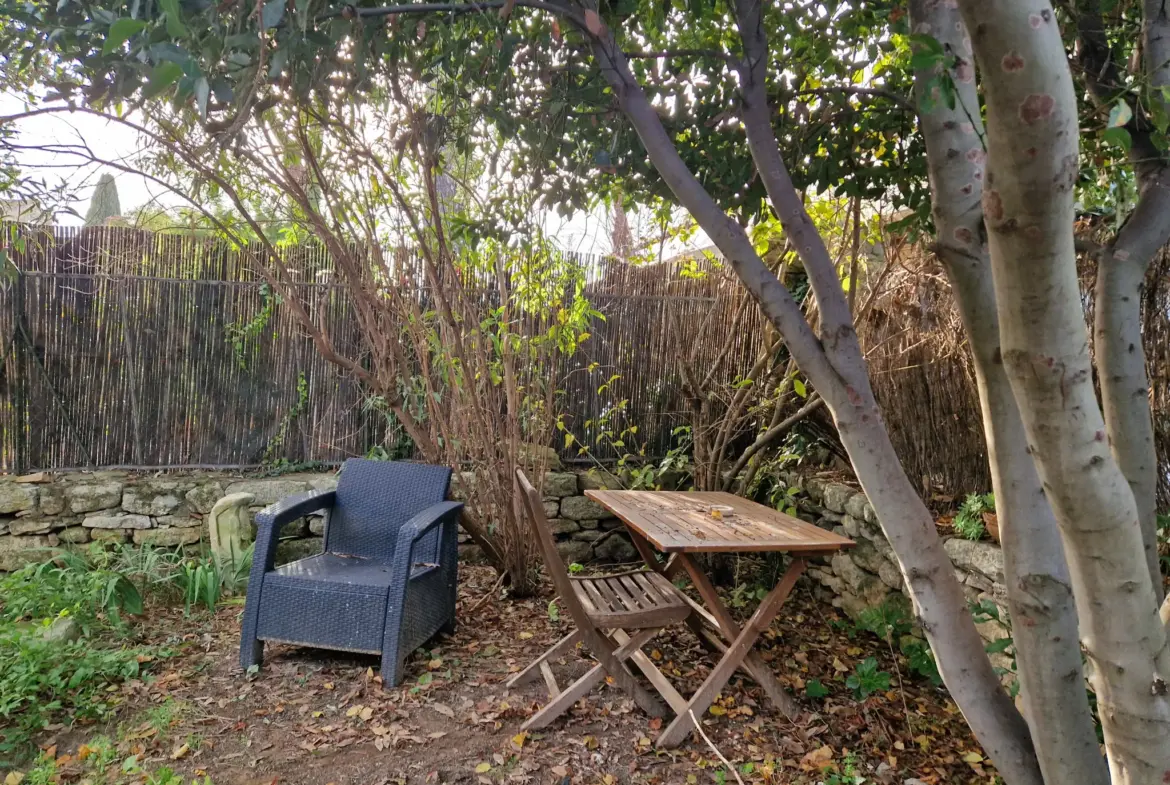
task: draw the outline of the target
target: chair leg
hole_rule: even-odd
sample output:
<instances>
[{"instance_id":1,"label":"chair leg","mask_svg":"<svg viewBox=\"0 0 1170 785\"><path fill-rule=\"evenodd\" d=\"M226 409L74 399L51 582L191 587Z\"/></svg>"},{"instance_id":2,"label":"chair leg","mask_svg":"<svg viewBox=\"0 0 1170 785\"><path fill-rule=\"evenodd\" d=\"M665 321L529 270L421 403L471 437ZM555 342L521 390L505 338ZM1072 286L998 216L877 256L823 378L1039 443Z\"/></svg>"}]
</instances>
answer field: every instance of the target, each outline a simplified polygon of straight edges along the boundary
<instances>
[{"instance_id":1,"label":"chair leg","mask_svg":"<svg viewBox=\"0 0 1170 785\"><path fill-rule=\"evenodd\" d=\"M510 678L506 683L507 688L512 688L528 681L533 680L540 674L540 667L543 663L560 656L574 647L581 638L580 630L574 630L543 653L527 667Z\"/></svg>"},{"instance_id":2,"label":"chair leg","mask_svg":"<svg viewBox=\"0 0 1170 785\"><path fill-rule=\"evenodd\" d=\"M585 634L585 640L595 658L602 664L617 686L629 695L641 709L652 717L663 717L666 713L666 709L662 702L642 686L623 662L661 630L647 629L640 631L621 646L617 646L607 637L595 630Z\"/></svg>"},{"instance_id":3,"label":"chair leg","mask_svg":"<svg viewBox=\"0 0 1170 785\"><path fill-rule=\"evenodd\" d=\"M383 650L380 670L380 674L384 686L391 687L398 686L402 681L404 669L404 657L399 657L397 647L388 647Z\"/></svg>"},{"instance_id":4,"label":"chair leg","mask_svg":"<svg viewBox=\"0 0 1170 785\"><path fill-rule=\"evenodd\" d=\"M453 614L450 619L441 626L439 632L444 635L451 636L455 634L457 627L455 616Z\"/></svg>"},{"instance_id":5,"label":"chair leg","mask_svg":"<svg viewBox=\"0 0 1170 785\"><path fill-rule=\"evenodd\" d=\"M246 638L241 641L240 656L240 667L246 671L254 666L258 667L263 664L264 641L253 637L249 639Z\"/></svg>"}]
</instances>

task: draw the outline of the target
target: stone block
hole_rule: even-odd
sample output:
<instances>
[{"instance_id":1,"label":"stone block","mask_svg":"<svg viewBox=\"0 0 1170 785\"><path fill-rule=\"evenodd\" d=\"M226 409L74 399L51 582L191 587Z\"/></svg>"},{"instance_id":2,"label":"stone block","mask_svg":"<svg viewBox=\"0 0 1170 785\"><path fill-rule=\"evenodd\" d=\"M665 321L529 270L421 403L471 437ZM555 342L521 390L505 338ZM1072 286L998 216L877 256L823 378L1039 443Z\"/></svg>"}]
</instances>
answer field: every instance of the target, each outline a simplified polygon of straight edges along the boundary
<instances>
[{"instance_id":1,"label":"stone block","mask_svg":"<svg viewBox=\"0 0 1170 785\"><path fill-rule=\"evenodd\" d=\"M518 459L522 466L529 470L543 469L557 471L563 468L561 460L556 450L551 447L529 443L520 443L518 447Z\"/></svg>"},{"instance_id":2,"label":"stone block","mask_svg":"<svg viewBox=\"0 0 1170 785\"><path fill-rule=\"evenodd\" d=\"M173 514L184 502L187 485L173 480L152 480L124 487L121 504L122 509L128 512L156 517Z\"/></svg>"},{"instance_id":3,"label":"stone block","mask_svg":"<svg viewBox=\"0 0 1170 785\"><path fill-rule=\"evenodd\" d=\"M19 483L12 480L0 481L0 514L9 514L32 509L37 505L38 491L37 486Z\"/></svg>"},{"instance_id":4,"label":"stone block","mask_svg":"<svg viewBox=\"0 0 1170 785\"><path fill-rule=\"evenodd\" d=\"M597 530L584 530L576 532L572 536L573 539L585 542L595 542L606 536L604 532Z\"/></svg>"},{"instance_id":5,"label":"stone block","mask_svg":"<svg viewBox=\"0 0 1170 785\"><path fill-rule=\"evenodd\" d=\"M468 471L462 471L453 476L450 483L448 496L450 500L457 501L468 501L469 495L475 487L476 483L476 476L474 472Z\"/></svg>"},{"instance_id":6,"label":"stone block","mask_svg":"<svg viewBox=\"0 0 1170 785\"><path fill-rule=\"evenodd\" d=\"M189 505L199 514L208 514L217 500L225 494L223 485L218 482L211 482L197 485L185 493L185 497Z\"/></svg>"},{"instance_id":7,"label":"stone block","mask_svg":"<svg viewBox=\"0 0 1170 785\"><path fill-rule=\"evenodd\" d=\"M809 477L801 481L797 480L789 481L787 486L791 487L795 484L798 487L802 487L808 497L817 502L822 501L827 482L821 478L813 477Z\"/></svg>"},{"instance_id":8,"label":"stone block","mask_svg":"<svg viewBox=\"0 0 1170 785\"><path fill-rule=\"evenodd\" d=\"M862 536L861 525L859 521L851 516L842 516L842 525L848 536L855 539ZM817 523L824 528L831 528L831 526L825 527L823 524ZM826 516L822 521L830 520Z\"/></svg>"},{"instance_id":9,"label":"stone block","mask_svg":"<svg viewBox=\"0 0 1170 785\"><path fill-rule=\"evenodd\" d=\"M323 474L306 478L311 490L316 491L336 491L340 477L335 473L331 474Z\"/></svg>"},{"instance_id":10,"label":"stone block","mask_svg":"<svg viewBox=\"0 0 1170 785\"><path fill-rule=\"evenodd\" d=\"M584 496L569 496L562 499L560 506L560 513L561 517L574 520L599 519L612 517L611 513L600 505Z\"/></svg>"},{"instance_id":11,"label":"stone block","mask_svg":"<svg viewBox=\"0 0 1170 785\"><path fill-rule=\"evenodd\" d=\"M63 520L59 521L51 518L27 517L12 521L9 525L9 533L13 535L38 534L47 534L55 529L65 527L68 522Z\"/></svg>"},{"instance_id":12,"label":"stone block","mask_svg":"<svg viewBox=\"0 0 1170 785\"><path fill-rule=\"evenodd\" d=\"M598 529L600 524L599 521L591 519L584 519L586 520L577 521L581 529ZM619 524L621 523L615 519L610 519L605 522ZM610 528L616 528L615 526Z\"/></svg>"},{"instance_id":13,"label":"stone block","mask_svg":"<svg viewBox=\"0 0 1170 785\"><path fill-rule=\"evenodd\" d=\"M863 539L859 539L855 548L850 550L848 555L856 565L869 572L879 574L882 566L886 561L870 541Z\"/></svg>"},{"instance_id":14,"label":"stone block","mask_svg":"<svg viewBox=\"0 0 1170 785\"><path fill-rule=\"evenodd\" d=\"M592 546L588 543L570 539L556 543L556 548L562 559L566 564L579 563L583 564L592 560L593 554Z\"/></svg>"},{"instance_id":15,"label":"stone block","mask_svg":"<svg viewBox=\"0 0 1170 785\"><path fill-rule=\"evenodd\" d=\"M580 531L581 527L578 522L570 520L557 518L548 519L549 528L554 536L570 534Z\"/></svg>"},{"instance_id":16,"label":"stone block","mask_svg":"<svg viewBox=\"0 0 1170 785\"><path fill-rule=\"evenodd\" d=\"M578 478L576 474L568 472L545 472L544 479L543 495L547 498L559 498L575 496L578 492ZM600 517L595 515L590 517Z\"/></svg>"},{"instance_id":17,"label":"stone block","mask_svg":"<svg viewBox=\"0 0 1170 785\"><path fill-rule=\"evenodd\" d=\"M902 584L902 577L898 568L887 560L883 562L878 572L879 578L885 585L893 589L900 589Z\"/></svg>"},{"instance_id":18,"label":"stone block","mask_svg":"<svg viewBox=\"0 0 1170 785\"><path fill-rule=\"evenodd\" d=\"M559 507L559 502L555 499L543 501L543 509L546 518L551 519L558 517Z\"/></svg>"},{"instance_id":19,"label":"stone block","mask_svg":"<svg viewBox=\"0 0 1170 785\"><path fill-rule=\"evenodd\" d=\"M323 539L314 537L310 538L282 540L277 546L276 561L277 565L283 564L312 556L321 553L323 549Z\"/></svg>"},{"instance_id":20,"label":"stone block","mask_svg":"<svg viewBox=\"0 0 1170 785\"><path fill-rule=\"evenodd\" d=\"M625 486L618 476L606 470L597 468L592 468L579 475L579 486L582 491L589 490L622 490Z\"/></svg>"},{"instance_id":21,"label":"stone block","mask_svg":"<svg viewBox=\"0 0 1170 785\"><path fill-rule=\"evenodd\" d=\"M487 561L480 546L472 543L466 543L458 545L458 559L461 564L483 564Z\"/></svg>"},{"instance_id":22,"label":"stone block","mask_svg":"<svg viewBox=\"0 0 1170 785\"><path fill-rule=\"evenodd\" d=\"M988 619L985 621L976 623L975 626L983 640L989 643L999 640L1011 637L1011 633L1009 629L1000 622L993 619Z\"/></svg>"},{"instance_id":23,"label":"stone block","mask_svg":"<svg viewBox=\"0 0 1170 785\"><path fill-rule=\"evenodd\" d=\"M960 569L969 572L976 572L999 584L1004 583L1004 567L1003 554L1000 547L991 543L971 541L959 538L952 538L944 542L944 548L954 565Z\"/></svg>"},{"instance_id":24,"label":"stone block","mask_svg":"<svg viewBox=\"0 0 1170 785\"><path fill-rule=\"evenodd\" d=\"M203 518L188 513L183 514L159 516L155 519L157 526L165 528L194 528L201 527L203 523Z\"/></svg>"},{"instance_id":25,"label":"stone block","mask_svg":"<svg viewBox=\"0 0 1170 785\"><path fill-rule=\"evenodd\" d=\"M65 510L66 506L66 502L64 490L61 486L55 485L46 485L39 488L39 508L42 514L51 516L59 514Z\"/></svg>"},{"instance_id":26,"label":"stone block","mask_svg":"<svg viewBox=\"0 0 1170 785\"><path fill-rule=\"evenodd\" d=\"M868 523L874 526L881 526L875 510L871 503L867 503L864 508L864 520Z\"/></svg>"},{"instance_id":27,"label":"stone block","mask_svg":"<svg viewBox=\"0 0 1170 785\"><path fill-rule=\"evenodd\" d=\"M311 516L309 519L309 531L316 536L323 536L325 532L326 524L323 516ZM461 536L463 536L462 530L460 528Z\"/></svg>"},{"instance_id":28,"label":"stone block","mask_svg":"<svg viewBox=\"0 0 1170 785\"><path fill-rule=\"evenodd\" d=\"M829 482L825 484L823 494L823 504L829 511L837 513L845 513L848 500L857 493L855 489L849 487L842 484Z\"/></svg>"},{"instance_id":29,"label":"stone block","mask_svg":"<svg viewBox=\"0 0 1170 785\"><path fill-rule=\"evenodd\" d=\"M136 530L132 532L133 542L137 545L148 545L158 547L171 547L194 544L199 542L201 538L201 530L192 528L169 528L165 529L158 529Z\"/></svg>"},{"instance_id":30,"label":"stone block","mask_svg":"<svg viewBox=\"0 0 1170 785\"><path fill-rule=\"evenodd\" d=\"M91 512L116 508L121 504L123 489L123 484L118 481L107 481L103 482L72 485L67 488L65 494L69 504L69 509L75 513Z\"/></svg>"},{"instance_id":31,"label":"stone block","mask_svg":"<svg viewBox=\"0 0 1170 785\"><path fill-rule=\"evenodd\" d=\"M864 493L855 493L846 500L845 509L845 513L859 520L864 520L865 515L864 508L869 503Z\"/></svg>"},{"instance_id":32,"label":"stone block","mask_svg":"<svg viewBox=\"0 0 1170 785\"><path fill-rule=\"evenodd\" d=\"M0 571L15 571L28 564L44 562L53 556L57 551L53 549L51 541L47 535L29 535L21 536L5 535L0 537Z\"/></svg>"},{"instance_id":33,"label":"stone block","mask_svg":"<svg viewBox=\"0 0 1170 785\"><path fill-rule=\"evenodd\" d=\"M72 544L82 544L91 541L91 530L87 529L82 526L71 526L59 532L57 535L61 542Z\"/></svg>"},{"instance_id":34,"label":"stone block","mask_svg":"<svg viewBox=\"0 0 1170 785\"><path fill-rule=\"evenodd\" d=\"M609 518L596 522L601 529L605 531L619 530L624 529L624 525L619 519L613 518ZM586 524L593 523L589 519L581 521L582 528L591 528Z\"/></svg>"},{"instance_id":35,"label":"stone block","mask_svg":"<svg viewBox=\"0 0 1170 785\"><path fill-rule=\"evenodd\" d=\"M309 484L302 480L280 479L261 479L259 480L248 480L231 483L226 490L229 495L245 493L253 495L255 499L255 504L262 506L269 506L288 496L304 492L309 489Z\"/></svg>"},{"instance_id":36,"label":"stone block","mask_svg":"<svg viewBox=\"0 0 1170 785\"><path fill-rule=\"evenodd\" d=\"M831 562L833 572L851 589L856 591L866 579L871 577L855 563L848 554L840 552L833 555Z\"/></svg>"},{"instance_id":37,"label":"stone block","mask_svg":"<svg viewBox=\"0 0 1170 785\"><path fill-rule=\"evenodd\" d=\"M614 532L594 545L595 558L601 561L623 563L637 560L638 556L637 551L626 536L622 533Z\"/></svg>"},{"instance_id":38,"label":"stone block","mask_svg":"<svg viewBox=\"0 0 1170 785\"><path fill-rule=\"evenodd\" d=\"M130 531L123 529L96 529L89 529L91 539L93 542L106 543L125 543L129 541L130 537Z\"/></svg>"},{"instance_id":39,"label":"stone block","mask_svg":"<svg viewBox=\"0 0 1170 785\"><path fill-rule=\"evenodd\" d=\"M83 527L102 529L148 529L153 527L154 523L150 518L144 515L130 514L124 514L117 511L107 511L97 515L87 516L82 522Z\"/></svg>"}]
</instances>

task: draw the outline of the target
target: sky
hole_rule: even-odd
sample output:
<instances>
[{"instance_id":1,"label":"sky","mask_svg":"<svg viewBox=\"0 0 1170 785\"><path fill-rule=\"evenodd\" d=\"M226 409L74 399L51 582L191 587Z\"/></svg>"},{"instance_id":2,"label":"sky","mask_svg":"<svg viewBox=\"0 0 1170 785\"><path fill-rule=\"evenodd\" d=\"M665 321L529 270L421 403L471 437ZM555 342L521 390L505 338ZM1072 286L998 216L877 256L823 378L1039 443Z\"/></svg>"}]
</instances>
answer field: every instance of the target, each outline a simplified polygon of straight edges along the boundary
<instances>
[{"instance_id":1,"label":"sky","mask_svg":"<svg viewBox=\"0 0 1170 785\"><path fill-rule=\"evenodd\" d=\"M167 208L186 204L182 198L143 176L97 165L63 151L24 150L19 161L24 175L43 177L51 183L65 180L75 189L76 199L69 204L77 215L62 211L56 217L56 223L63 225L80 225L99 177L106 171L114 176L123 215L145 205ZM78 145L83 139L97 158L129 164L142 143L139 134L126 126L88 114L55 113L21 119L16 123L18 144L42 146L51 145ZM550 210L545 217L545 230L566 250L588 253L605 254L611 251L610 220L603 210L592 214L578 213L566 220ZM23 102L15 95L0 93L0 117L23 112ZM691 244L700 247L707 244L705 236L699 235ZM680 247L664 249L666 257L685 249Z\"/></svg>"}]
</instances>

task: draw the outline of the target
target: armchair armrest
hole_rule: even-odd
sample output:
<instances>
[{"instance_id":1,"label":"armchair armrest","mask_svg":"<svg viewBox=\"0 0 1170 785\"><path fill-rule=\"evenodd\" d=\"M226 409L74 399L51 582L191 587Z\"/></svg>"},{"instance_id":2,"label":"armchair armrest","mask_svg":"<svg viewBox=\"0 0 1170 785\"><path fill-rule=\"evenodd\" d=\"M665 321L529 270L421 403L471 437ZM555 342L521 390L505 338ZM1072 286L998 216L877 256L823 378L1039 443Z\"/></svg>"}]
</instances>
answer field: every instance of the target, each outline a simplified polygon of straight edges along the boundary
<instances>
[{"instance_id":1,"label":"armchair armrest","mask_svg":"<svg viewBox=\"0 0 1170 785\"><path fill-rule=\"evenodd\" d=\"M336 492L332 490L300 493L286 497L260 511L255 519L258 529L268 529L274 538L283 525L317 511L332 507L336 499Z\"/></svg>"},{"instance_id":2,"label":"armchair armrest","mask_svg":"<svg viewBox=\"0 0 1170 785\"><path fill-rule=\"evenodd\" d=\"M401 527L398 534L395 552L395 560L409 574L415 544L424 536L437 527L454 522L465 505L461 502L445 501L434 504L413 517Z\"/></svg>"}]
</instances>

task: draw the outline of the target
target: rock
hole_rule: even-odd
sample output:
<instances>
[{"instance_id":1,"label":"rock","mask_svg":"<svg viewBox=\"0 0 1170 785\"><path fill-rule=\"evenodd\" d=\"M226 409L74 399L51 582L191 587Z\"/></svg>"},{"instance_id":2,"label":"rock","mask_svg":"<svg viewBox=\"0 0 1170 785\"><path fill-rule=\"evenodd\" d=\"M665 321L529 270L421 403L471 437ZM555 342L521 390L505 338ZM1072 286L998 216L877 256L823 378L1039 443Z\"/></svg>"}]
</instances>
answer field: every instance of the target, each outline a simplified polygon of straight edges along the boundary
<instances>
[{"instance_id":1,"label":"rock","mask_svg":"<svg viewBox=\"0 0 1170 785\"><path fill-rule=\"evenodd\" d=\"M592 468L579 476L579 486L582 491L589 490L621 490L626 486L617 475L603 469Z\"/></svg>"},{"instance_id":2,"label":"rock","mask_svg":"<svg viewBox=\"0 0 1170 785\"><path fill-rule=\"evenodd\" d=\"M543 496L547 498L553 497L558 498L575 496L578 492L578 479L576 474L564 472L545 472L544 479ZM595 515L590 517L600 517Z\"/></svg>"},{"instance_id":3,"label":"rock","mask_svg":"<svg viewBox=\"0 0 1170 785\"><path fill-rule=\"evenodd\" d=\"M981 592L990 592L994 589L995 585L991 580L977 573L972 572L970 573L959 570L955 571L960 580L967 585L975 588Z\"/></svg>"},{"instance_id":4,"label":"rock","mask_svg":"<svg viewBox=\"0 0 1170 785\"><path fill-rule=\"evenodd\" d=\"M827 587L835 594L841 593L843 586L842 581L830 572L818 569L810 569L808 572L811 577L819 583Z\"/></svg>"},{"instance_id":5,"label":"rock","mask_svg":"<svg viewBox=\"0 0 1170 785\"><path fill-rule=\"evenodd\" d=\"M884 561L878 571L879 578L885 585L893 589L900 589L902 584L902 577L898 568L888 561Z\"/></svg>"},{"instance_id":6,"label":"rock","mask_svg":"<svg viewBox=\"0 0 1170 785\"><path fill-rule=\"evenodd\" d=\"M38 563L48 560L56 553L47 535L31 535L19 536L6 535L0 537L0 571L15 571L29 563Z\"/></svg>"},{"instance_id":7,"label":"rock","mask_svg":"<svg viewBox=\"0 0 1170 785\"><path fill-rule=\"evenodd\" d=\"M135 485L129 485L124 489L121 503L122 509L128 512L152 516L162 516L174 513L183 502L186 489L179 482L171 480L153 480Z\"/></svg>"},{"instance_id":8,"label":"rock","mask_svg":"<svg viewBox=\"0 0 1170 785\"><path fill-rule=\"evenodd\" d=\"M794 479L788 482L788 487L795 485L802 488L808 497L814 501L819 502L823 499L824 492L827 482L821 478L813 477L802 479Z\"/></svg>"},{"instance_id":9,"label":"rock","mask_svg":"<svg viewBox=\"0 0 1170 785\"><path fill-rule=\"evenodd\" d=\"M598 520L588 519L577 521L581 529L598 529L600 524ZM621 523L615 519L611 519L605 522L608 523ZM616 528L615 526L610 528Z\"/></svg>"},{"instance_id":10,"label":"rock","mask_svg":"<svg viewBox=\"0 0 1170 785\"><path fill-rule=\"evenodd\" d=\"M556 548L562 559L566 564L579 563L583 564L591 561L593 554L592 546L588 543L577 540L570 539L556 543Z\"/></svg>"},{"instance_id":11,"label":"rock","mask_svg":"<svg viewBox=\"0 0 1170 785\"><path fill-rule=\"evenodd\" d=\"M944 548L955 566L966 571L975 571L999 584L1004 583L1004 563L1002 549L994 544L983 542L975 542L959 538L952 538L944 542Z\"/></svg>"},{"instance_id":12,"label":"rock","mask_svg":"<svg viewBox=\"0 0 1170 785\"><path fill-rule=\"evenodd\" d=\"M551 519L558 517L559 507L559 502L555 500L547 500L543 502L543 509L546 518Z\"/></svg>"},{"instance_id":13,"label":"rock","mask_svg":"<svg viewBox=\"0 0 1170 785\"><path fill-rule=\"evenodd\" d=\"M597 560L615 562L629 562L638 559L638 553L627 537L619 533L613 533L594 546L594 553Z\"/></svg>"},{"instance_id":14,"label":"rock","mask_svg":"<svg viewBox=\"0 0 1170 785\"><path fill-rule=\"evenodd\" d=\"M130 531L122 529L89 529L92 542L107 543L124 543L130 540Z\"/></svg>"},{"instance_id":15,"label":"rock","mask_svg":"<svg viewBox=\"0 0 1170 785\"><path fill-rule=\"evenodd\" d=\"M36 487L9 480L0 482L0 514L9 514L32 509L36 506L39 491Z\"/></svg>"},{"instance_id":16,"label":"rock","mask_svg":"<svg viewBox=\"0 0 1170 785\"><path fill-rule=\"evenodd\" d=\"M857 542L857 546L849 551L849 555L856 565L869 572L879 574L882 566L886 561L869 540L862 539Z\"/></svg>"},{"instance_id":17,"label":"rock","mask_svg":"<svg viewBox=\"0 0 1170 785\"><path fill-rule=\"evenodd\" d=\"M825 483L823 494L823 504L829 511L837 513L844 513L846 510L846 505L848 501L856 492L853 488L837 483Z\"/></svg>"},{"instance_id":18,"label":"rock","mask_svg":"<svg viewBox=\"0 0 1170 785\"><path fill-rule=\"evenodd\" d=\"M22 475L15 478L15 482L20 483L47 483L51 482L51 474L42 471L33 473Z\"/></svg>"},{"instance_id":19,"label":"rock","mask_svg":"<svg viewBox=\"0 0 1170 785\"><path fill-rule=\"evenodd\" d=\"M325 532L326 524L325 520L323 516L311 516L309 519L309 529L310 533L316 536L323 536Z\"/></svg>"},{"instance_id":20,"label":"rock","mask_svg":"<svg viewBox=\"0 0 1170 785\"><path fill-rule=\"evenodd\" d=\"M339 478L337 473L331 474L324 474L306 478L311 490L316 491L334 491L338 488Z\"/></svg>"},{"instance_id":21,"label":"rock","mask_svg":"<svg viewBox=\"0 0 1170 785\"><path fill-rule=\"evenodd\" d=\"M856 591L869 576L853 562L848 554L840 552L833 555L831 562L833 572L851 589Z\"/></svg>"},{"instance_id":22,"label":"rock","mask_svg":"<svg viewBox=\"0 0 1170 785\"><path fill-rule=\"evenodd\" d=\"M595 542L606 536L605 533L597 530L584 530L576 532L572 536L573 539L585 542Z\"/></svg>"},{"instance_id":23,"label":"rock","mask_svg":"<svg viewBox=\"0 0 1170 785\"><path fill-rule=\"evenodd\" d=\"M619 530L624 529L624 525L619 519L613 518L609 518L597 522L599 527L605 531ZM581 521L582 528L591 528L586 524L593 523L589 519Z\"/></svg>"},{"instance_id":24,"label":"rock","mask_svg":"<svg viewBox=\"0 0 1170 785\"><path fill-rule=\"evenodd\" d=\"M58 616L48 626L41 629L39 633L41 638L50 643L67 643L76 641L82 636L82 630L80 624L73 616Z\"/></svg>"},{"instance_id":25,"label":"rock","mask_svg":"<svg viewBox=\"0 0 1170 785\"><path fill-rule=\"evenodd\" d=\"M458 545L458 559L460 564L481 564L486 563L482 548L476 544L468 543Z\"/></svg>"},{"instance_id":26,"label":"rock","mask_svg":"<svg viewBox=\"0 0 1170 785\"><path fill-rule=\"evenodd\" d=\"M842 516L843 527L848 536L855 539L861 537L861 526L859 521L855 518L851 516ZM821 520L828 520L827 517ZM830 527L823 528L832 528Z\"/></svg>"},{"instance_id":27,"label":"rock","mask_svg":"<svg viewBox=\"0 0 1170 785\"><path fill-rule=\"evenodd\" d=\"M91 541L91 530L87 529L82 526L73 526L60 531L57 536L61 542L72 544L82 544Z\"/></svg>"},{"instance_id":28,"label":"rock","mask_svg":"<svg viewBox=\"0 0 1170 785\"><path fill-rule=\"evenodd\" d=\"M872 576L866 576L859 586L853 591L842 592L840 606L852 619L858 619L865 610L878 607L887 602L889 597L898 595L890 595L886 586Z\"/></svg>"},{"instance_id":29,"label":"rock","mask_svg":"<svg viewBox=\"0 0 1170 785\"><path fill-rule=\"evenodd\" d=\"M528 443L521 443L518 447L518 458L521 465L525 468L535 470L542 469L555 471L562 469L562 462L556 450L550 447Z\"/></svg>"},{"instance_id":30,"label":"rock","mask_svg":"<svg viewBox=\"0 0 1170 785\"><path fill-rule=\"evenodd\" d=\"M280 534L281 538L298 538L310 536L311 532L307 518L299 518L288 523L281 527ZM250 527L254 537L256 528L253 524Z\"/></svg>"},{"instance_id":31,"label":"rock","mask_svg":"<svg viewBox=\"0 0 1170 785\"><path fill-rule=\"evenodd\" d=\"M309 489L308 483L300 480L278 479L264 479L241 481L230 484L226 490L229 495L245 493L255 496L255 504L262 506L267 506L275 503L285 497L304 492Z\"/></svg>"},{"instance_id":32,"label":"rock","mask_svg":"<svg viewBox=\"0 0 1170 785\"><path fill-rule=\"evenodd\" d=\"M98 483L73 485L68 487L65 493L71 511L78 513L112 509L120 506L122 497L123 486L121 482L111 481Z\"/></svg>"},{"instance_id":33,"label":"rock","mask_svg":"<svg viewBox=\"0 0 1170 785\"><path fill-rule=\"evenodd\" d=\"M9 532L10 526L13 521L10 519L0 519L0 535L8 534Z\"/></svg>"},{"instance_id":34,"label":"rock","mask_svg":"<svg viewBox=\"0 0 1170 785\"><path fill-rule=\"evenodd\" d=\"M51 516L59 514L65 510L66 502L64 490L62 487L54 485L47 485L39 488L39 507L42 514Z\"/></svg>"},{"instance_id":35,"label":"rock","mask_svg":"<svg viewBox=\"0 0 1170 785\"><path fill-rule=\"evenodd\" d=\"M571 496L562 499L560 512L561 517L577 520L612 518L612 514L606 509L592 500L582 496Z\"/></svg>"},{"instance_id":36,"label":"rock","mask_svg":"<svg viewBox=\"0 0 1170 785\"><path fill-rule=\"evenodd\" d=\"M208 527L211 550L221 564L236 566L242 561L247 545L251 540L251 528L252 520L247 508L257 500L252 493L240 492L229 494L218 501L208 515Z\"/></svg>"},{"instance_id":37,"label":"rock","mask_svg":"<svg viewBox=\"0 0 1170 785\"><path fill-rule=\"evenodd\" d=\"M68 524L66 521L57 522L52 519L34 518L22 518L14 521L9 525L9 532L14 535L35 534L47 534L55 528L61 528Z\"/></svg>"},{"instance_id":38,"label":"rock","mask_svg":"<svg viewBox=\"0 0 1170 785\"><path fill-rule=\"evenodd\" d=\"M201 514L208 514L216 501L224 495L224 487L218 482L197 485L185 493L185 497L189 505L197 512Z\"/></svg>"},{"instance_id":39,"label":"rock","mask_svg":"<svg viewBox=\"0 0 1170 785\"><path fill-rule=\"evenodd\" d=\"M849 497L845 505L845 513L854 518L859 520L864 520L865 515L864 508L869 503L864 493L856 493Z\"/></svg>"},{"instance_id":40,"label":"rock","mask_svg":"<svg viewBox=\"0 0 1170 785\"><path fill-rule=\"evenodd\" d=\"M201 539L201 530L193 528L169 528L163 529L134 530L132 534L135 545L149 545L157 547L171 547L198 543Z\"/></svg>"},{"instance_id":41,"label":"rock","mask_svg":"<svg viewBox=\"0 0 1170 785\"><path fill-rule=\"evenodd\" d=\"M323 539L314 537L310 538L281 540L277 546L276 559L276 565L283 564L312 556L321 553L323 549Z\"/></svg>"},{"instance_id":42,"label":"rock","mask_svg":"<svg viewBox=\"0 0 1170 785\"><path fill-rule=\"evenodd\" d=\"M975 626L983 640L989 643L1011 637L1011 633L1009 629L1000 622L993 619L987 619L986 621L976 622Z\"/></svg>"},{"instance_id":43,"label":"rock","mask_svg":"<svg viewBox=\"0 0 1170 785\"><path fill-rule=\"evenodd\" d=\"M873 505L867 502L864 508L864 520L868 523L874 526L880 527L880 523Z\"/></svg>"},{"instance_id":44,"label":"rock","mask_svg":"<svg viewBox=\"0 0 1170 785\"><path fill-rule=\"evenodd\" d=\"M570 520L557 518L548 519L549 528L554 536L569 534L579 531L581 528L578 522Z\"/></svg>"},{"instance_id":45,"label":"rock","mask_svg":"<svg viewBox=\"0 0 1170 785\"><path fill-rule=\"evenodd\" d=\"M199 527L203 524L203 519L189 513L185 514L160 516L156 518L156 522L157 526L167 528L194 528Z\"/></svg>"},{"instance_id":46,"label":"rock","mask_svg":"<svg viewBox=\"0 0 1170 785\"><path fill-rule=\"evenodd\" d=\"M82 522L83 526L88 528L109 529L148 529L153 527L153 521L145 515L125 514L108 511L97 515L87 516Z\"/></svg>"}]
</instances>

